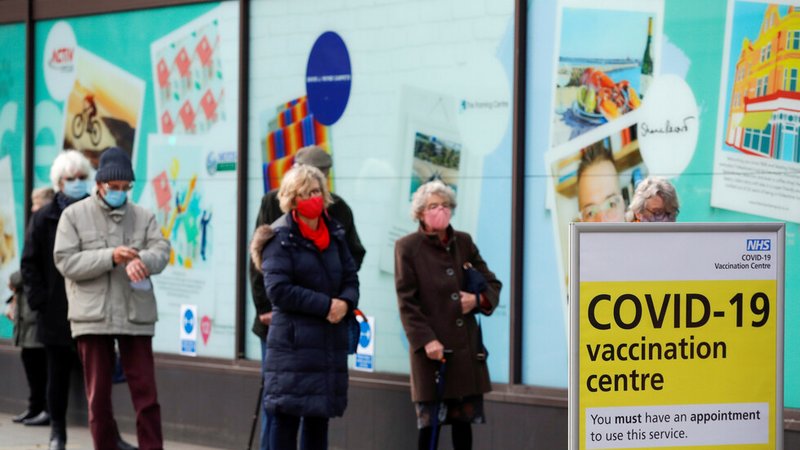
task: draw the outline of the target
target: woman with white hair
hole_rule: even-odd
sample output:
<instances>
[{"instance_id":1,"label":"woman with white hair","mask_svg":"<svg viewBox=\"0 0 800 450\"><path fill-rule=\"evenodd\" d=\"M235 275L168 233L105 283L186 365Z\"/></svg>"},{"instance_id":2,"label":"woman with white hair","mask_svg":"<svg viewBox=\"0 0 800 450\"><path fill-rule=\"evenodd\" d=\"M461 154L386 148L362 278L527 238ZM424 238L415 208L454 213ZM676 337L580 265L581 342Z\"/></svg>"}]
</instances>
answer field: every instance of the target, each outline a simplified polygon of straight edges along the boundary
<instances>
[{"instance_id":1,"label":"woman with white hair","mask_svg":"<svg viewBox=\"0 0 800 450\"><path fill-rule=\"evenodd\" d=\"M269 430L270 449L296 449L298 429L302 418L301 446L304 450L327 449L329 418L343 415L347 404L348 377L347 354L351 344L346 316L355 310L359 297L359 286L355 262L349 251L343 226L326 214L326 207L332 203L325 176L320 170L309 165L298 165L287 172L282 181L278 194L280 209L286 213L270 225L263 225L257 229L251 247L251 255L256 266L262 269L266 294L273 306L271 323L268 331L264 381L264 403L273 420Z\"/></svg>"},{"instance_id":2,"label":"woman with white hair","mask_svg":"<svg viewBox=\"0 0 800 450\"><path fill-rule=\"evenodd\" d=\"M484 423L483 394L491 390L486 358L476 314L492 314L498 303L501 284L487 266L469 234L454 230L450 223L452 212L456 206L455 191L436 179L423 185L413 194L411 216L419 222L419 230L396 241L395 249L395 280L400 317L409 343L412 400L416 405L417 425L419 430L418 449L428 449L432 440L436 440L440 424L451 424L454 449L470 449L472 445L471 423ZM480 293L472 292L467 271L473 268L487 281ZM437 374L445 355L448 350L442 392L437 392Z\"/></svg>"},{"instance_id":3,"label":"woman with white hair","mask_svg":"<svg viewBox=\"0 0 800 450\"><path fill-rule=\"evenodd\" d=\"M677 193L673 185L666 178L651 176L640 182L636 189L632 200L626 215L626 220L630 222L675 222L679 212L679 203Z\"/></svg>"},{"instance_id":4,"label":"woman with white hair","mask_svg":"<svg viewBox=\"0 0 800 450\"><path fill-rule=\"evenodd\" d=\"M77 362L77 358L67 316L67 303L64 280L54 265L53 254L57 225L64 209L75 202L88 196L89 186L88 178L92 170L90 163L79 151L68 150L58 154L51 167L50 178L55 194L53 201L42 207L32 215L26 234L21 264L25 292L30 308L38 311L37 326L37 339L44 344L47 357L47 400L50 416L51 433L50 438L50 449L64 448L66 441L66 425L65 421L71 372Z\"/></svg>"}]
</instances>

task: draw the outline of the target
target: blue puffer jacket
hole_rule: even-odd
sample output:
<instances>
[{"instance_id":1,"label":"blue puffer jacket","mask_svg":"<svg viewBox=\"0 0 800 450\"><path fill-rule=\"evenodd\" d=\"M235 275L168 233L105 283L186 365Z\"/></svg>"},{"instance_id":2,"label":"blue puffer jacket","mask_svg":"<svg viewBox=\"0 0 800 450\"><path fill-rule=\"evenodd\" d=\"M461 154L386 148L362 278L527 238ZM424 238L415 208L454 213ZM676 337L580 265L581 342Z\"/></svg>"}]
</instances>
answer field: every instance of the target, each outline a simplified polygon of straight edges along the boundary
<instances>
[{"instance_id":1,"label":"blue puffer jacket","mask_svg":"<svg viewBox=\"0 0 800 450\"><path fill-rule=\"evenodd\" d=\"M329 246L321 253L310 240L303 237L291 216L286 214L270 226L274 235L263 249L261 263L267 295L273 304L273 316L267 339L268 352L266 364L264 403L268 411L299 416L334 417L343 415L347 404L348 372L347 363L348 331L345 319L334 326L326 320L332 297L348 301L351 311L357 306L359 285L354 261L347 248L344 229L335 221L325 218L331 237Z\"/></svg>"}]
</instances>

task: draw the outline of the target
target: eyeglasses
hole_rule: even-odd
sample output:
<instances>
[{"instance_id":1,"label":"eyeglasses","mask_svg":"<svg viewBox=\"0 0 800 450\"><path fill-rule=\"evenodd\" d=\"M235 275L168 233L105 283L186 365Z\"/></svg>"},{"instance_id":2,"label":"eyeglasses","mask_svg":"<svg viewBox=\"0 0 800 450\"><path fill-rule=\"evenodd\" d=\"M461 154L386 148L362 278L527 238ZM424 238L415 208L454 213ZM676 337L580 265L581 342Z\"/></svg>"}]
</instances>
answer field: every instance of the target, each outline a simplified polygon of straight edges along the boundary
<instances>
[{"instance_id":1,"label":"eyeglasses","mask_svg":"<svg viewBox=\"0 0 800 450\"><path fill-rule=\"evenodd\" d=\"M425 206L425 210L432 211L441 208L451 209L453 205L448 202L444 202L442 203L431 203Z\"/></svg>"},{"instance_id":2,"label":"eyeglasses","mask_svg":"<svg viewBox=\"0 0 800 450\"><path fill-rule=\"evenodd\" d=\"M587 222L595 220L600 216L611 210L617 209L622 206L623 197L619 194L612 194L599 204L586 205L581 211L582 220Z\"/></svg>"},{"instance_id":3,"label":"eyeglasses","mask_svg":"<svg viewBox=\"0 0 800 450\"><path fill-rule=\"evenodd\" d=\"M309 198L313 197L320 196L324 193L323 192L320 188L315 188L303 193L299 193L298 195L302 198Z\"/></svg>"},{"instance_id":4,"label":"eyeglasses","mask_svg":"<svg viewBox=\"0 0 800 450\"><path fill-rule=\"evenodd\" d=\"M106 191L112 190L119 191L124 191L126 192L131 190L133 186L131 182L123 186L115 185L113 186L108 183L103 183L104 187Z\"/></svg>"},{"instance_id":5,"label":"eyeglasses","mask_svg":"<svg viewBox=\"0 0 800 450\"><path fill-rule=\"evenodd\" d=\"M642 221L653 222L669 222L674 221L675 217L678 215L679 211L669 212L662 210L653 211L645 208L641 215Z\"/></svg>"},{"instance_id":6,"label":"eyeglasses","mask_svg":"<svg viewBox=\"0 0 800 450\"><path fill-rule=\"evenodd\" d=\"M64 177L64 180L68 182L72 182L76 180L80 180L83 181L87 180L88 176L84 174L79 174L81 175L78 175L70 177Z\"/></svg>"}]
</instances>

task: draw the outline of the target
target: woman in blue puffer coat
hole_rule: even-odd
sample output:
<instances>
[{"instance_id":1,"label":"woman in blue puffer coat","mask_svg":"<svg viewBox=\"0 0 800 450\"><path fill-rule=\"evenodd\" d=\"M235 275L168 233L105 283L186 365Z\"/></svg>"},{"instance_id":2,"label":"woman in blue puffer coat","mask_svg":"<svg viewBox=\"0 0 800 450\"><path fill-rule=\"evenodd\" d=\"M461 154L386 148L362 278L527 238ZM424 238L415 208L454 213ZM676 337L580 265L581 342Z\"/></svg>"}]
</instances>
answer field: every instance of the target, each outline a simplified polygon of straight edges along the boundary
<instances>
[{"instance_id":1,"label":"woman in blue puffer coat","mask_svg":"<svg viewBox=\"0 0 800 450\"><path fill-rule=\"evenodd\" d=\"M266 234L268 241L263 248L261 265L267 295L273 304L273 315L267 341L264 407L275 417L270 432L270 449L295 449L299 424L302 417L301 443L304 450L327 448L328 418L342 416L347 404L348 375L347 360L349 337L346 315L356 308L359 295L356 267L347 247L344 229L325 214L325 207L332 202L324 175L314 167L302 165L293 167L284 177L278 195L281 208L286 213L274 223L258 231Z\"/></svg>"}]
</instances>

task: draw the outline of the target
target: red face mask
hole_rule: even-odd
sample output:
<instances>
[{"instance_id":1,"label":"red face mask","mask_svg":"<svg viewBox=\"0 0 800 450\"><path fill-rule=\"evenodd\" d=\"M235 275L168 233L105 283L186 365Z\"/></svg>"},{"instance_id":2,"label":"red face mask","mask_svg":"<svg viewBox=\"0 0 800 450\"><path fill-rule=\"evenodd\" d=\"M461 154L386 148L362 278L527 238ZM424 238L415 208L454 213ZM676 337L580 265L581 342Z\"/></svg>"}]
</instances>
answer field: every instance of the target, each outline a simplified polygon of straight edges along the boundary
<instances>
[{"instance_id":1,"label":"red face mask","mask_svg":"<svg viewBox=\"0 0 800 450\"><path fill-rule=\"evenodd\" d=\"M324 209L324 201L322 196L314 196L307 199L296 199L296 209L299 214L309 219L316 219L321 215Z\"/></svg>"}]
</instances>

